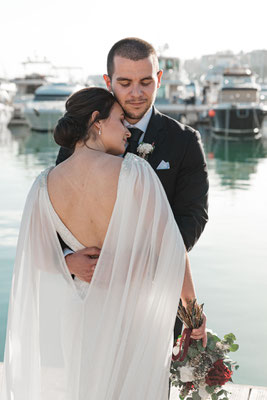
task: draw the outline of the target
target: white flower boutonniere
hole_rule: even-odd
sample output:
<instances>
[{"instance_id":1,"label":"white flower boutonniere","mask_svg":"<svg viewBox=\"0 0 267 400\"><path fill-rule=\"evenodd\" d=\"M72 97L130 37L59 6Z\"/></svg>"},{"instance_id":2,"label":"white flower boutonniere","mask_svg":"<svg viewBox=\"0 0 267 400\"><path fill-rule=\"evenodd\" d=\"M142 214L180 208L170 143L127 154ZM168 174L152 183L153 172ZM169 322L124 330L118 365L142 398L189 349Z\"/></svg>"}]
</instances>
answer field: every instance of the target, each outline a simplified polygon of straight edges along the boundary
<instances>
[{"instance_id":1,"label":"white flower boutonniere","mask_svg":"<svg viewBox=\"0 0 267 400\"><path fill-rule=\"evenodd\" d=\"M155 147L153 142L152 144L141 142L137 149L137 151L138 155L142 158L147 159L148 155L152 153Z\"/></svg>"}]
</instances>

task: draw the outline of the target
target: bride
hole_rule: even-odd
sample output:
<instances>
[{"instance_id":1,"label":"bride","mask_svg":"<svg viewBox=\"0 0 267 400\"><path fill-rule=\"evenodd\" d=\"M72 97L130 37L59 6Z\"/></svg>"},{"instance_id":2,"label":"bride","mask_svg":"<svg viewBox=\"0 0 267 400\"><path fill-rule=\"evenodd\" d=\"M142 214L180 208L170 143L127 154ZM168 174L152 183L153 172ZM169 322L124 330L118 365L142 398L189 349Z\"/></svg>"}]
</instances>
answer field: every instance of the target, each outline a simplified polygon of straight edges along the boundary
<instances>
[{"instance_id":1,"label":"bride","mask_svg":"<svg viewBox=\"0 0 267 400\"><path fill-rule=\"evenodd\" d=\"M86 88L72 95L66 103L67 112L55 128L55 140L59 145L75 149L74 154L67 160L56 167L48 169L38 176L28 195L21 224L11 290L5 352L3 381L0 393L1 400L167 400L169 373L173 341L173 328L180 297L184 303L195 296L188 260L183 241L161 184L153 170L146 161L130 153L124 158L116 156L124 153L127 140L130 134L123 124L124 116L122 109L110 92L100 88ZM74 250L95 246L101 249L100 257L91 272L92 280L88 283L72 277L66 265L57 234ZM197 330L193 330L191 337L206 342L205 324Z\"/></svg>"}]
</instances>

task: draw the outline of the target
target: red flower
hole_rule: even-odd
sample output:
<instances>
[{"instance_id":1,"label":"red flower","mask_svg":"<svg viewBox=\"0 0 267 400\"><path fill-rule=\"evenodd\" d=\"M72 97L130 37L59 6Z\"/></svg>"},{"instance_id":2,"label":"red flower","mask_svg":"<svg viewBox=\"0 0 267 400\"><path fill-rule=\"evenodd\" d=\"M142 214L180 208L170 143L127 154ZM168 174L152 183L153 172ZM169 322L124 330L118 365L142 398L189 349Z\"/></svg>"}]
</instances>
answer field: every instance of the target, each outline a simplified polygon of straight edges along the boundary
<instances>
[{"instance_id":1,"label":"red flower","mask_svg":"<svg viewBox=\"0 0 267 400\"><path fill-rule=\"evenodd\" d=\"M223 360L219 360L214 363L212 368L209 371L207 375L205 380L208 386L221 386L225 384L231 378L232 372L224 365Z\"/></svg>"},{"instance_id":2,"label":"red flower","mask_svg":"<svg viewBox=\"0 0 267 400\"><path fill-rule=\"evenodd\" d=\"M194 386L192 382L186 382L186 389L190 390L194 389Z\"/></svg>"}]
</instances>

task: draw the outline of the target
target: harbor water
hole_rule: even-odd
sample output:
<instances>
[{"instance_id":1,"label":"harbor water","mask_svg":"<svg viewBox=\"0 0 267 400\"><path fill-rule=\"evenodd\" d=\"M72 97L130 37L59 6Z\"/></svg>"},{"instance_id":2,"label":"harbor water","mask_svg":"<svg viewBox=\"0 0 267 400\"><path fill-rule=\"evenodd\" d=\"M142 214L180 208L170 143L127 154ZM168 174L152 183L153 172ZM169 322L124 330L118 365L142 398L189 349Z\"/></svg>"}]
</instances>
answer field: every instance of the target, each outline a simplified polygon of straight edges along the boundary
<instances>
[{"instance_id":1,"label":"harbor water","mask_svg":"<svg viewBox=\"0 0 267 400\"><path fill-rule=\"evenodd\" d=\"M239 362L240 368L234 375L234 383L267 386L267 205L267 135L264 131L262 140L243 142L229 142L213 138L207 129L200 128L208 163L210 182L209 221L202 236L190 254L192 270L199 302L203 302L208 321L208 327L221 336L232 331L236 336L241 349L236 353L232 353L232 358ZM55 163L58 147L53 141L52 135L32 132L26 126L18 126L11 129L0 128L0 158L1 162L0 175L1 194L0 199L0 361L3 360L9 297L16 246L21 216L27 193L34 179L43 169Z\"/></svg>"}]
</instances>

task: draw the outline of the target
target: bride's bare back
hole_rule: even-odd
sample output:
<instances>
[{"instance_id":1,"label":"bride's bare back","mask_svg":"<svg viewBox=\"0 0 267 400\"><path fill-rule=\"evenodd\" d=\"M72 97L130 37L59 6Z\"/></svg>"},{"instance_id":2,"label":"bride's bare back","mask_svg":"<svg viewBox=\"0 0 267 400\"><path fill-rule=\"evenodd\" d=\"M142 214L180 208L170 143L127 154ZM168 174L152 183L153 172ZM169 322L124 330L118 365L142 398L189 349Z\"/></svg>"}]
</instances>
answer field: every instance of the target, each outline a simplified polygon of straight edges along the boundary
<instances>
[{"instance_id":1,"label":"bride's bare back","mask_svg":"<svg viewBox=\"0 0 267 400\"><path fill-rule=\"evenodd\" d=\"M75 154L63 163L59 165L50 172L48 178L48 190L50 199L55 210L62 221L77 239L86 247L96 247L101 248L104 240L117 196L117 190L122 158L106 154L101 152L89 150L77 155Z\"/></svg>"}]
</instances>

